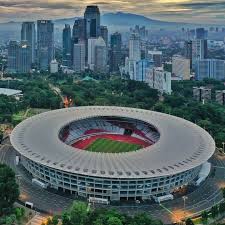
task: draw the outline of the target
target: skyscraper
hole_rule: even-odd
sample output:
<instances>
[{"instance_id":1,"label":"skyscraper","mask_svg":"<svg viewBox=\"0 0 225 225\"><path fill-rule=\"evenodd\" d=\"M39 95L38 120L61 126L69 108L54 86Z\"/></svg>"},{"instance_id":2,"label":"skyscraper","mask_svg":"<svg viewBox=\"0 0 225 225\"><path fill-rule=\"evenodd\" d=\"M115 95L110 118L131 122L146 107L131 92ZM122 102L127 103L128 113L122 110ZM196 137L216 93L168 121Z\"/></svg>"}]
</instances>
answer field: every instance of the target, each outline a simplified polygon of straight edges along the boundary
<instances>
[{"instance_id":1,"label":"skyscraper","mask_svg":"<svg viewBox=\"0 0 225 225\"><path fill-rule=\"evenodd\" d=\"M8 60L7 71L10 73L26 73L30 72L31 68L31 63L32 65L31 58L31 51L30 46L27 41L21 41L21 43L20 43L16 41L11 41L9 42L8 51Z\"/></svg>"},{"instance_id":2,"label":"skyscraper","mask_svg":"<svg viewBox=\"0 0 225 225\"><path fill-rule=\"evenodd\" d=\"M130 38L129 43L129 60L139 61L141 58L140 42L140 38L137 34L133 33Z\"/></svg>"},{"instance_id":3,"label":"skyscraper","mask_svg":"<svg viewBox=\"0 0 225 225\"><path fill-rule=\"evenodd\" d=\"M88 5L85 11L84 16L84 17L86 25L86 39L98 37L100 36L100 12L98 6L92 5L89 6Z\"/></svg>"},{"instance_id":4,"label":"skyscraper","mask_svg":"<svg viewBox=\"0 0 225 225\"><path fill-rule=\"evenodd\" d=\"M96 57L95 58L95 71L103 73L106 73L107 71L108 52L108 50L105 42L102 37L99 37L96 43L95 52Z\"/></svg>"},{"instance_id":5,"label":"skyscraper","mask_svg":"<svg viewBox=\"0 0 225 225\"><path fill-rule=\"evenodd\" d=\"M81 41L79 43L75 44L74 43L73 50L74 50L73 57L73 69L74 71L79 73L84 71L85 69L85 43Z\"/></svg>"},{"instance_id":6,"label":"skyscraper","mask_svg":"<svg viewBox=\"0 0 225 225\"><path fill-rule=\"evenodd\" d=\"M207 34L206 36L206 30L203 28L197 28L196 31L196 39L206 39Z\"/></svg>"},{"instance_id":7,"label":"skyscraper","mask_svg":"<svg viewBox=\"0 0 225 225\"><path fill-rule=\"evenodd\" d=\"M72 61L71 56L72 51L71 44L72 44L71 41L71 30L70 25L66 24L64 29L63 30L63 65L65 66L69 66L67 67L71 66L71 59Z\"/></svg>"},{"instance_id":8,"label":"skyscraper","mask_svg":"<svg viewBox=\"0 0 225 225\"><path fill-rule=\"evenodd\" d=\"M192 68L192 41L185 41L184 48L184 56L185 58L190 60L190 68Z\"/></svg>"},{"instance_id":9,"label":"skyscraper","mask_svg":"<svg viewBox=\"0 0 225 225\"><path fill-rule=\"evenodd\" d=\"M80 41L78 40L83 41L86 39L86 29L85 20L82 18L78 18L80 19L76 19L73 26L73 30L72 35L73 43L75 44L79 42Z\"/></svg>"},{"instance_id":10,"label":"skyscraper","mask_svg":"<svg viewBox=\"0 0 225 225\"><path fill-rule=\"evenodd\" d=\"M37 50L39 69L42 70L47 70L51 61L54 59L54 25L51 20L38 20L37 23Z\"/></svg>"},{"instance_id":11,"label":"skyscraper","mask_svg":"<svg viewBox=\"0 0 225 225\"><path fill-rule=\"evenodd\" d=\"M100 38L92 38L88 39L88 63L89 69L100 72L106 72L107 68L107 48L105 43L102 37L98 37Z\"/></svg>"},{"instance_id":12,"label":"skyscraper","mask_svg":"<svg viewBox=\"0 0 225 225\"><path fill-rule=\"evenodd\" d=\"M110 40L110 70L111 72L115 72L119 71L119 66L122 62L122 55L121 51L122 45L122 41L121 34L117 32L113 34L112 33Z\"/></svg>"},{"instance_id":13,"label":"skyscraper","mask_svg":"<svg viewBox=\"0 0 225 225\"><path fill-rule=\"evenodd\" d=\"M18 69L19 61L18 63L19 53L19 43L16 41L10 41L8 47L8 57L7 68L7 72L12 73L17 73Z\"/></svg>"},{"instance_id":14,"label":"skyscraper","mask_svg":"<svg viewBox=\"0 0 225 225\"><path fill-rule=\"evenodd\" d=\"M32 54L31 48L29 44L29 42L25 41L21 41L19 48L19 56L18 63L19 61L18 68L18 72L21 73L26 73L30 72L31 68L32 60L31 54Z\"/></svg>"},{"instance_id":15,"label":"skyscraper","mask_svg":"<svg viewBox=\"0 0 225 225\"><path fill-rule=\"evenodd\" d=\"M24 22L22 23L21 36L21 41L27 41L28 45L30 46L31 54L31 60L33 64L35 61L35 52L36 36L35 23L33 22Z\"/></svg>"},{"instance_id":16,"label":"skyscraper","mask_svg":"<svg viewBox=\"0 0 225 225\"><path fill-rule=\"evenodd\" d=\"M192 41L192 68L195 68L196 61L198 60L205 59L207 58L208 50L207 44L207 40L201 39L197 39Z\"/></svg>"},{"instance_id":17,"label":"skyscraper","mask_svg":"<svg viewBox=\"0 0 225 225\"><path fill-rule=\"evenodd\" d=\"M100 26L100 35L103 39L104 40L107 47L108 47L108 30L107 26Z\"/></svg>"}]
</instances>

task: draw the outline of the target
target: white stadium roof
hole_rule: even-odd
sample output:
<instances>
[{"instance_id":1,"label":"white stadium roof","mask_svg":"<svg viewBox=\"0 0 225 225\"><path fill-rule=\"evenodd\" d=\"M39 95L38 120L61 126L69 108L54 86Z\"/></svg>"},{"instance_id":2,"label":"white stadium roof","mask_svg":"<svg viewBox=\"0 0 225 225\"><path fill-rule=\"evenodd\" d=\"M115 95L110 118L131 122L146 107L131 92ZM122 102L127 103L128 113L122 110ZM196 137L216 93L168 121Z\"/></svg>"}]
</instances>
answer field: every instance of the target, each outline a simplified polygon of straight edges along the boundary
<instances>
[{"instance_id":1,"label":"white stadium roof","mask_svg":"<svg viewBox=\"0 0 225 225\"><path fill-rule=\"evenodd\" d=\"M30 118L19 124L13 131L11 135L11 143L20 154L33 161L56 169L73 173L97 177L120 178L145 178L172 175L192 169L205 163L213 154L215 150L215 144L213 139L205 130L194 124L183 119L169 115L156 112L132 108L97 106L83 107L63 109L46 112ZM62 127L71 122L87 118L95 117L97 116L114 116L132 118L144 121L151 124L157 128L160 134L159 140L153 145L133 152L115 153L107 153L93 152L77 149L63 143L58 136Z\"/></svg>"}]
</instances>

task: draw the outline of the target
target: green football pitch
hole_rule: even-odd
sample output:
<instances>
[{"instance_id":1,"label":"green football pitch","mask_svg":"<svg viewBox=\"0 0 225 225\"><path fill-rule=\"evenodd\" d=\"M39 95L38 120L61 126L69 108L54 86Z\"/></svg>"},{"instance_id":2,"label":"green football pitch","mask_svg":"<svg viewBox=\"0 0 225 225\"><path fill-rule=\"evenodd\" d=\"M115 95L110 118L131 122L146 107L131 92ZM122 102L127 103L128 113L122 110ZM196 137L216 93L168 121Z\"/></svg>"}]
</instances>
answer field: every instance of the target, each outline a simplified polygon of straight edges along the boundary
<instances>
[{"instance_id":1,"label":"green football pitch","mask_svg":"<svg viewBox=\"0 0 225 225\"><path fill-rule=\"evenodd\" d=\"M100 152L111 153L115 153L126 152L135 151L143 147L140 145L128 143L117 141L112 140L103 138L100 138L96 140L87 147L86 150L94 152Z\"/></svg>"}]
</instances>

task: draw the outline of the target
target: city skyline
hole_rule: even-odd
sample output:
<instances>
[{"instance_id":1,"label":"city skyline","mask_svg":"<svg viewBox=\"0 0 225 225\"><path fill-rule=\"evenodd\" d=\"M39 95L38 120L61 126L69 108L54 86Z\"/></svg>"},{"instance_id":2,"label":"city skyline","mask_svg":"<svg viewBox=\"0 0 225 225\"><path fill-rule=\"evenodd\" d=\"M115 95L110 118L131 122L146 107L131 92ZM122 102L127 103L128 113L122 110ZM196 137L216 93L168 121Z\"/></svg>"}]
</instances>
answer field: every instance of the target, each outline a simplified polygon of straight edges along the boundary
<instances>
[{"instance_id":1,"label":"city skyline","mask_svg":"<svg viewBox=\"0 0 225 225\"><path fill-rule=\"evenodd\" d=\"M100 2L89 0L82 1L78 0L64 0L66 1L58 0L47 0L49 1L38 0L34 2L30 0L14 0L10 1L0 1L0 10L1 14L0 18L0 22L17 21L24 21L32 18L32 20L41 19L49 19L68 18L83 15L86 6L92 4L97 4L100 8L102 14L109 12L121 11L130 13L134 12L137 14L143 15L150 18L169 21L180 22L214 24L223 24L225 16L225 2L221 0L212 1L206 0L197 0L194 2L190 0L151 0L147 2L145 0L141 0L137 2L133 0L112 0L110 3L104 0Z\"/></svg>"}]
</instances>

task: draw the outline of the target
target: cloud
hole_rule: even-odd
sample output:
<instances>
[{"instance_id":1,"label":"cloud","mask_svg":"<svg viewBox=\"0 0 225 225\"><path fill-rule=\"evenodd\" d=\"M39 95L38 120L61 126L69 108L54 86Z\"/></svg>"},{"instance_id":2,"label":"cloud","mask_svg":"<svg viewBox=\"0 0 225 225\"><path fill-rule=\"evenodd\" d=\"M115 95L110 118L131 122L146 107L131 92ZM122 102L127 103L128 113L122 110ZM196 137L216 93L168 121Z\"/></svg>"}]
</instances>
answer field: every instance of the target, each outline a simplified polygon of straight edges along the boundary
<instances>
[{"instance_id":1,"label":"cloud","mask_svg":"<svg viewBox=\"0 0 225 225\"><path fill-rule=\"evenodd\" d=\"M225 5L225 1L219 0L143 0L111 0L110 2L107 0L100 0L99 2L95 0L19 0L6 0L4 1L0 0L0 22L12 20L25 20L30 19L34 20L39 19L48 19L74 17L83 15L86 5L91 4L99 5L102 13L120 11L129 12L144 15L156 19L161 19L169 21L194 22L217 23L224 23Z\"/></svg>"}]
</instances>

